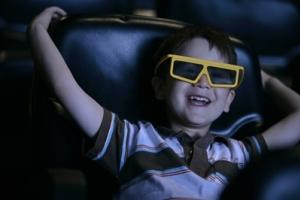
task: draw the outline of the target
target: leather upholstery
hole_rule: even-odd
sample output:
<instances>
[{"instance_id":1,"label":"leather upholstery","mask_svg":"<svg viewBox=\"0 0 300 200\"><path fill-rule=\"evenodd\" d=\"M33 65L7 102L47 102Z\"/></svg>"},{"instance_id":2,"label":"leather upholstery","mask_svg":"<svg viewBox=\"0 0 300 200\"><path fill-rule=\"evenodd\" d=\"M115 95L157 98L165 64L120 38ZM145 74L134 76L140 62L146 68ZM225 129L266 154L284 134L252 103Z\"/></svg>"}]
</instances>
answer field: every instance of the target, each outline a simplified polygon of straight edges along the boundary
<instances>
[{"instance_id":1,"label":"leather upholstery","mask_svg":"<svg viewBox=\"0 0 300 200\"><path fill-rule=\"evenodd\" d=\"M87 17L81 18L75 17L66 19L51 29L52 36L77 81L82 88L104 107L117 113L121 117L132 121L141 120L154 120L163 112L154 108L154 99L150 83L154 65L151 61L157 47L168 34L185 25L181 22L163 19L120 15L99 18ZM260 94L261 84L257 58L247 46L237 40L231 40L235 45L238 57L238 64L246 66L246 74L244 82L237 92L236 100L232 106L232 111L226 115L213 126L213 131L222 135L231 136L237 132L240 127L244 126L253 134L262 121ZM50 136L57 145L51 148L54 152L60 152L58 147L67 148L70 143L67 138L71 136L81 138L75 133L78 127L72 125L72 120L64 116L64 110L51 98L51 93L47 92L42 85L42 78L37 74L34 84L35 88L33 92L34 96L32 104L35 129L43 138L42 148L46 148L44 142L49 142ZM49 155L46 159L65 156L59 154ZM67 159L60 159L64 161L56 165L64 165ZM66 146L62 145L62 139L66 142ZM73 152L78 153L79 148ZM65 124L70 124L71 129ZM58 135L56 141L54 135ZM68 137L61 135L69 135Z\"/></svg>"}]
</instances>

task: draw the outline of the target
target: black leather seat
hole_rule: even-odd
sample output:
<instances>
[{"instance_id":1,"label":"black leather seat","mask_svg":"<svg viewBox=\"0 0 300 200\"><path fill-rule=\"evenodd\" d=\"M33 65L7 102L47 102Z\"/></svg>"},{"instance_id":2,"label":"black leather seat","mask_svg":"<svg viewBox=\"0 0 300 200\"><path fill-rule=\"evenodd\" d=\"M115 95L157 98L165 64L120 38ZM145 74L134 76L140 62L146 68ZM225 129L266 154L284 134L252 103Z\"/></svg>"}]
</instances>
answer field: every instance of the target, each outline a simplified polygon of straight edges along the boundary
<instances>
[{"instance_id":1,"label":"black leather seat","mask_svg":"<svg viewBox=\"0 0 300 200\"><path fill-rule=\"evenodd\" d=\"M119 15L121 16L109 16L101 18L68 18L52 28L52 36L71 70L81 87L97 101L106 108L115 112L122 118L126 118L132 121L141 120L154 120L160 114L154 107L154 100L150 83L153 72L152 56L160 43L168 34L185 25L180 22L162 19ZM233 103L231 112L214 124L213 131L218 134L226 136L232 136L243 126L253 130L262 123L261 100L261 90L260 76L257 58L248 47L234 38L232 41L235 45L238 57L238 64L246 66L246 76L243 84L237 91L237 100ZM55 137L55 131L66 128L63 121L69 121L72 125L72 121L65 118L63 109L51 94L45 91L45 87L39 88L42 82L37 75L34 84L35 88L34 93L33 112L35 131L39 133L39 137ZM72 134L65 138L68 144L72 143L77 128L71 130ZM54 138L54 142L62 141L69 131L63 131L63 135L58 135L58 138ZM48 159L64 155L58 153L54 155L42 156ZM44 144L52 140L46 139L38 142ZM62 125L58 128L58 118ZM56 120L55 125L52 120Z\"/></svg>"},{"instance_id":2,"label":"black leather seat","mask_svg":"<svg viewBox=\"0 0 300 200\"><path fill-rule=\"evenodd\" d=\"M155 64L151 61L158 46L168 34L186 25L181 22L163 19L124 15L115 15L103 17L70 17L53 26L50 31L52 37L58 47L80 86L90 95L104 107L115 112L122 118L126 118L132 121L141 120L155 121L159 116L161 111L154 108L155 102L150 83ZM95 176L96 171L101 171L89 161L85 160L83 153L83 135L80 130L63 109L55 97L47 88L40 74L36 74L33 84L32 112L36 149L38 153L36 157L42 167L60 167L78 169L91 174L93 180L105 179L102 176L107 176L105 171ZM258 61L256 55L244 43L232 38L238 57L238 64L246 66L246 74L244 83L237 91L237 99L232 106L232 111L215 124L213 128L214 132L226 136L237 135L242 126L245 134L256 133L262 123L261 100L261 87ZM106 191L111 190L108 185Z\"/></svg>"}]
</instances>

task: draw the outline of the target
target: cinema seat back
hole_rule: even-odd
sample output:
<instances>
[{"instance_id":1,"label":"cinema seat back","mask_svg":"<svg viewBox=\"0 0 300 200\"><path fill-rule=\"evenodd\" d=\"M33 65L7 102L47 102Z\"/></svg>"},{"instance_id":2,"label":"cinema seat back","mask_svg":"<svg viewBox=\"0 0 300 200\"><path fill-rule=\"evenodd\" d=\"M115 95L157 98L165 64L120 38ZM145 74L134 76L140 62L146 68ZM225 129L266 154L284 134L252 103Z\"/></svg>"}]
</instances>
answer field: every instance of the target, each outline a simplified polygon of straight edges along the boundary
<instances>
[{"instance_id":1,"label":"cinema seat back","mask_svg":"<svg viewBox=\"0 0 300 200\"><path fill-rule=\"evenodd\" d=\"M121 118L125 118L133 122L140 120L148 120L157 123L165 111L157 106L151 86L151 79L155 65L152 60L156 50L162 41L171 33L186 25L182 22L158 18L124 15L114 15L102 17L70 17L65 19L51 28L51 35L80 86L92 97L104 107L118 114ZM77 165L70 160L80 157L82 136L79 129L65 111L58 101L45 84L40 74L36 74L34 85L32 106L35 131L39 134L41 151L49 155L43 157L47 163L56 163L56 165ZM236 39L232 38L238 58L238 64L245 66L246 72L243 85L237 91L237 95L230 112L224 116L213 125L212 132L225 136L234 136L243 127L247 127L248 132L254 134L262 122L261 101L261 87L258 61L256 55L243 43ZM69 146L72 150L68 151Z\"/></svg>"}]
</instances>

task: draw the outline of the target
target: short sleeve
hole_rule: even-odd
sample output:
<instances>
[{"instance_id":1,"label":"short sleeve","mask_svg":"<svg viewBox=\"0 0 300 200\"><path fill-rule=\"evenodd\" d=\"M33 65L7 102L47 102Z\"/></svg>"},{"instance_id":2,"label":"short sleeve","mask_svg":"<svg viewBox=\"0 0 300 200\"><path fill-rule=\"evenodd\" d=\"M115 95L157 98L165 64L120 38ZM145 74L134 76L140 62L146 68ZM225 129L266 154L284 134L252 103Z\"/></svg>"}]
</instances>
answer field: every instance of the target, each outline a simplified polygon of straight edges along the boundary
<instances>
[{"instance_id":1,"label":"short sleeve","mask_svg":"<svg viewBox=\"0 0 300 200\"><path fill-rule=\"evenodd\" d=\"M102 122L100 127L93 141L93 147L88 150L87 155L90 159L94 160L101 165L110 171L111 171L114 176L118 177L120 166L120 159L122 152L121 144L123 143L124 135L124 121L120 120L117 115L107 110L104 110L104 114Z\"/></svg>"},{"instance_id":2,"label":"short sleeve","mask_svg":"<svg viewBox=\"0 0 300 200\"><path fill-rule=\"evenodd\" d=\"M264 136L258 135L255 136L247 137L246 138L242 140L242 142L244 145L249 155L249 158L250 160L254 159L260 155L261 155L267 152L268 150L266 143L263 137Z\"/></svg>"}]
</instances>

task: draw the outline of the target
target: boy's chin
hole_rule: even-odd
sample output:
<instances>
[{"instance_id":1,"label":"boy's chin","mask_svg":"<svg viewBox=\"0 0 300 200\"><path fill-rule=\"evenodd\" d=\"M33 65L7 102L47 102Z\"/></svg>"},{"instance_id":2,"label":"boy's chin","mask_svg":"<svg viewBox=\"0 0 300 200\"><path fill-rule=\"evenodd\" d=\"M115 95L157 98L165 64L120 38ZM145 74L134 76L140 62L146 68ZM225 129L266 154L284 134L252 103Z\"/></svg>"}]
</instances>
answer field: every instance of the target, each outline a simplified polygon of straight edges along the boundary
<instances>
[{"instance_id":1,"label":"boy's chin","mask_svg":"<svg viewBox=\"0 0 300 200\"><path fill-rule=\"evenodd\" d=\"M191 127L198 128L209 127L212 123L212 121L207 119L203 119L195 118L196 119L192 118L190 118L186 120L186 125Z\"/></svg>"},{"instance_id":2,"label":"boy's chin","mask_svg":"<svg viewBox=\"0 0 300 200\"><path fill-rule=\"evenodd\" d=\"M211 124L221 116L222 112L216 112L212 114L213 113L203 112L190 112L190 114L186 116L186 121L191 122L189 123L201 126L204 125Z\"/></svg>"}]
</instances>

